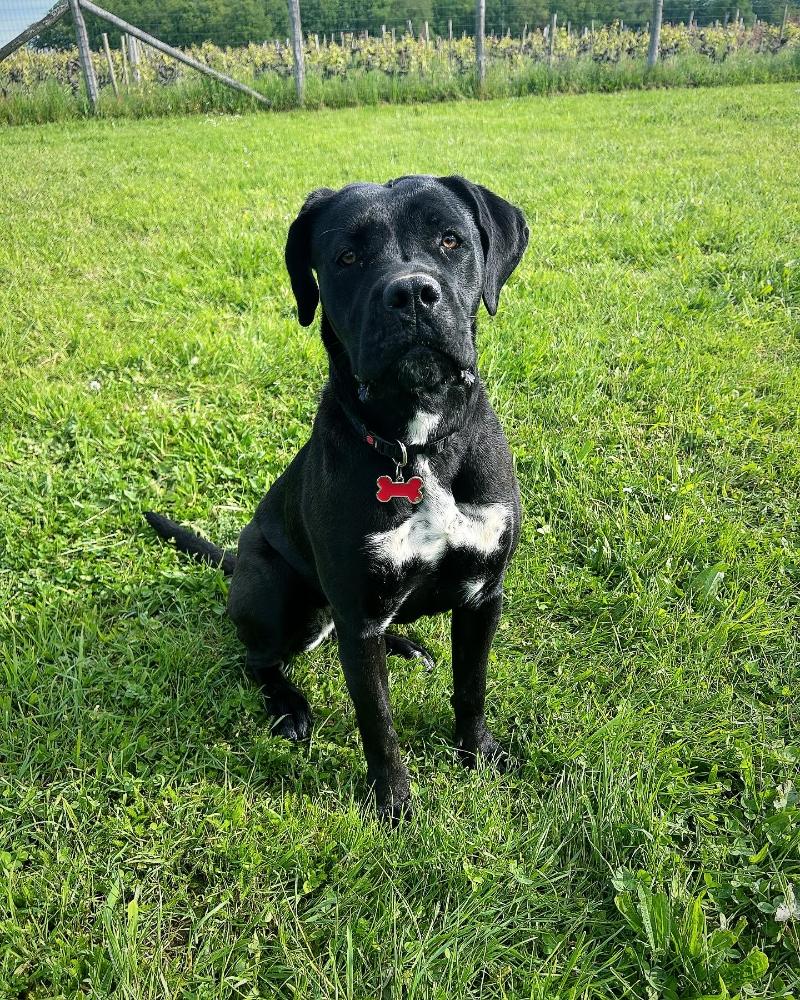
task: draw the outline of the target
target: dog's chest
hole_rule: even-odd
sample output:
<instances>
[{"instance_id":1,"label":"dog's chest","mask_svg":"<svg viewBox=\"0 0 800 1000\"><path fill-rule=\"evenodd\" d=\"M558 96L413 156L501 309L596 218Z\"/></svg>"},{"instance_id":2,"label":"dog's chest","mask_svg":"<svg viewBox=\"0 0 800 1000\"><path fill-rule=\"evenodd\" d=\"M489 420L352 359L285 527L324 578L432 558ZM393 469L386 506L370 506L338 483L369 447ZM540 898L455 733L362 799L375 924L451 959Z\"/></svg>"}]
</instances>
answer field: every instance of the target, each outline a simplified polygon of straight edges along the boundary
<instances>
[{"instance_id":1,"label":"dog's chest","mask_svg":"<svg viewBox=\"0 0 800 1000\"><path fill-rule=\"evenodd\" d=\"M370 534L367 538L367 545L370 555L384 565L399 570L413 562L435 567L452 549L471 552L480 557L490 556L499 550L509 522L509 512L504 504L457 504L452 494L437 481L425 462L419 470L423 480L423 499L400 524L388 530Z\"/></svg>"}]
</instances>

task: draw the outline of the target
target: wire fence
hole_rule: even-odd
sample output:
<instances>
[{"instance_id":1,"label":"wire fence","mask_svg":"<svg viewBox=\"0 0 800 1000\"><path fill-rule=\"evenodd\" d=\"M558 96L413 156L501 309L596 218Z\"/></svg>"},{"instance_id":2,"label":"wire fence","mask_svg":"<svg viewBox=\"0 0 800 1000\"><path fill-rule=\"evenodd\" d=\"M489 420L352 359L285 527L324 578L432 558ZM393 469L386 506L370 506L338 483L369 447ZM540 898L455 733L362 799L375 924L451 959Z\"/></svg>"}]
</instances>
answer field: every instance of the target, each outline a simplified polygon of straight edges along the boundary
<instances>
[{"instance_id":1,"label":"wire fence","mask_svg":"<svg viewBox=\"0 0 800 1000\"><path fill-rule=\"evenodd\" d=\"M653 0L615 0L614 6L562 0L547 8L538 0L487 0L483 45L476 44L476 0L409 0L386 7L357 0L299 0L303 42L293 48L289 16L292 0L227 0L108 0L118 24L94 15L91 0L59 0L85 23L86 51L77 51L75 25L71 12L0 63L0 98L54 86L77 99L86 88L93 107L112 88L117 100L131 93L194 81L201 68L259 100L280 108L296 101L285 84L295 81L297 98L302 102L308 85L313 103L352 103L363 100L443 99L483 88L485 73L495 82L495 93L520 93L537 91L532 71L541 66L551 75L567 66L582 66L588 89L607 89L603 81L591 86L590 68L647 62ZM738 8L722 0L695 3L665 0L657 54L663 60L687 57L718 65L738 54L778 54L788 44L800 48L800 5L770 0L742 0ZM0 59L4 42L26 29L48 10L48 0L9 0L0 10ZM577 69L562 89L576 89ZM683 82L705 82L702 75Z\"/></svg>"},{"instance_id":2,"label":"wire fence","mask_svg":"<svg viewBox=\"0 0 800 1000\"><path fill-rule=\"evenodd\" d=\"M210 42L222 47L235 47L278 40L285 44L291 33L286 0L218 0L214 3L182 0L109 0L106 8L174 47L188 47ZM474 37L476 24L475 0L409 0L388 5L379 2L300 0L303 32L326 43L341 39L342 34L379 36L443 38ZM614 0L614 4L573 0L490 0L486 3L485 28L487 36L521 35L548 26L555 11L559 24L579 33L586 28L615 24L636 29L646 28L652 16L652 0ZM728 0L664 0L663 19L666 24L725 25L741 19L747 27L757 22L781 24L788 6L788 19L800 16L800 4L774 0ZM0 0L0 45L41 17L51 4L46 0ZM69 17L36 39L36 48L72 48L76 37ZM118 45L120 33L89 14L85 19L90 46L96 50L102 47L102 33L106 32L112 45Z\"/></svg>"}]
</instances>

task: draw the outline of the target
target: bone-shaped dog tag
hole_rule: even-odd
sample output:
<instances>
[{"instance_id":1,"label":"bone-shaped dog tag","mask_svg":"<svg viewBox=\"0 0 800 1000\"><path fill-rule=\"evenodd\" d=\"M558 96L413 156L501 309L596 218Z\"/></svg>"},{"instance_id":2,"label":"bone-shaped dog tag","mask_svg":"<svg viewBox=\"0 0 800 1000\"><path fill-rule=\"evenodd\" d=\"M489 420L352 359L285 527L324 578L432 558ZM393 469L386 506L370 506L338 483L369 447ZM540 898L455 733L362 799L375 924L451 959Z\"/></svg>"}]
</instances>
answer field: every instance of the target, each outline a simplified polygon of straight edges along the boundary
<instances>
[{"instance_id":1,"label":"bone-shaped dog tag","mask_svg":"<svg viewBox=\"0 0 800 1000\"><path fill-rule=\"evenodd\" d=\"M385 503L394 498L400 498L408 500L411 504L418 504L423 498L422 490L423 480L417 476L412 477L407 481L393 481L388 475L382 475L377 480L378 491L376 495L378 500Z\"/></svg>"}]
</instances>

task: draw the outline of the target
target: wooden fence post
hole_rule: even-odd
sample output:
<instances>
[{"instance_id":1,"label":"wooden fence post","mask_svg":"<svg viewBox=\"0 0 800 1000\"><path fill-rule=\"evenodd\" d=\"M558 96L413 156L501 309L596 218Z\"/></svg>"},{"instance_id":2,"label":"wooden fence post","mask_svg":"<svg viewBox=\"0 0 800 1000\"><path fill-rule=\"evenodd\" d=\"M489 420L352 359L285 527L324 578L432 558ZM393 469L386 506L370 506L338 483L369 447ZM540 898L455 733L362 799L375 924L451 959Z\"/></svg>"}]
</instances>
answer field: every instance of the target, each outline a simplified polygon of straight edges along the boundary
<instances>
[{"instance_id":1,"label":"wooden fence post","mask_svg":"<svg viewBox=\"0 0 800 1000\"><path fill-rule=\"evenodd\" d=\"M476 58L477 80L479 93L482 94L485 86L485 0L477 0L476 5L476 21L475 36Z\"/></svg>"},{"instance_id":2,"label":"wooden fence post","mask_svg":"<svg viewBox=\"0 0 800 1000\"><path fill-rule=\"evenodd\" d=\"M647 60L647 69L653 69L658 61L659 55L660 37L663 13L663 0L653 0L652 22L650 32L650 39Z\"/></svg>"},{"instance_id":3,"label":"wooden fence post","mask_svg":"<svg viewBox=\"0 0 800 1000\"><path fill-rule=\"evenodd\" d=\"M552 65L554 60L554 54L555 38L557 27L557 11L552 11L551 20L549 28L548 43L548 61L549 65Z\"/></svg>"},{"instance_id":4,"label":"wooden fence post","mask_svg":"<svg viewBox=\"0 0 800 1000\"><path fill-rule=\"evenodd\" d=\"M139 52L137 40L133 35L127 34L128 58L130 69L132 83L138 86L141 81L141 75L139 67Z\"/></svg>"},{"instance_id":5,"label":"wooden fence post","mask_svg":"<svg viewBox=\"0 0 800 1000\"><path fill-rule=\"evenodd\" d=\"M70 0L70 4L72 13L80 59L89 100L93 112L97 111L98 95L97 83L92 63L87 32L80 5L79 0Z\"/></svg>"},{"instance_id":6,"label":"wooden fence post","mask_svg":"<svg viewBox=\"0 0 800 1000\"><path fill-rule=\"evenodd\" d=\"M127 53L128 49L127 42L127 35L123 32L120 37L120 45L122 60L122 73L124 85L126 89L129 89L130 84Z\"/></svg>"},{"instance_id":7,"label":"wooden fence post","mask_svg":"<svg viewBox=\"0 0 800 1000\"><path fill-rule=\"evenodd\" d=\"M102 35L103 45L109 71L111 82L115 97L119 98L119 91L110 48L107 33L103 32Z\"/></svg>"},{"instance_id":8,"label":"wooden fence post","mask_svg":"<svg viewBox=\"0 0 800 1000\"><path fill-rule=\"evenodd\" d=\"M265 105L271 106L271 102L262 94L185 53L176 49L89 0L79 0L82 8L131 36L144 42L156 50L195 70L247 95Z\"/></svg>"},{"instance_id":9,"label":"wooden fence post","mask_svg":"<svg viewBox=\"0 0 800 1000\"><path fill-rule=\"evenodd\" d=\"M788 2L785 4L779 39L782 43L785 37L788 14L789 5Z\"/></svg>"},{"instance_id":10,"label":"wooden fence post","mask_svg":"<svg viewBox=\"0 0 800 1000\"><path fill-rule=\"evenodd\" d=\"M70 0L59 0L42 18L31 24L22 32L0 47L0 62L28 41L56 23L66 14L70 7Z\"/></svg>"},{"instance_id":11,"label":"wooden fence post","mask_svg":"<svg viewBox=\"0 0 800 1000\"><path fill-rule=\"evenodd\" d=\"M299 0L288 0L289 13L291 26L295 86L298 105L302 107L304 103L305 89L305 71L303 42Z\"/></svg>"}]
</instances>

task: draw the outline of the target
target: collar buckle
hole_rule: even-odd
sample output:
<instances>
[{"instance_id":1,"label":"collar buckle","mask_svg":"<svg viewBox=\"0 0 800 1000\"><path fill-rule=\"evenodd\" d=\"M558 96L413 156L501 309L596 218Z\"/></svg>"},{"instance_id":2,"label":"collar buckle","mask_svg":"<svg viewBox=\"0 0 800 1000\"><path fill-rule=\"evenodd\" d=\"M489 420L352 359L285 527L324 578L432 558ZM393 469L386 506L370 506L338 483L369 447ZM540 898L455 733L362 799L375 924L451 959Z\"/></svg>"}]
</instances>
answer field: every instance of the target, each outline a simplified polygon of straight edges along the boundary
<instances>
[{"instance_id":1,"label":"collar buckle","mask_svg":"<svg viewBox=\"0 0 800 1000\"><path fill-rule=\"evenodd\" d=\"M403 469L408 463L408 455L406 445L398 438L397 443L401 451L401 460L394 459L396 470L396 482L403 483L404 481Z\"/></svg>"}]
</instances>

